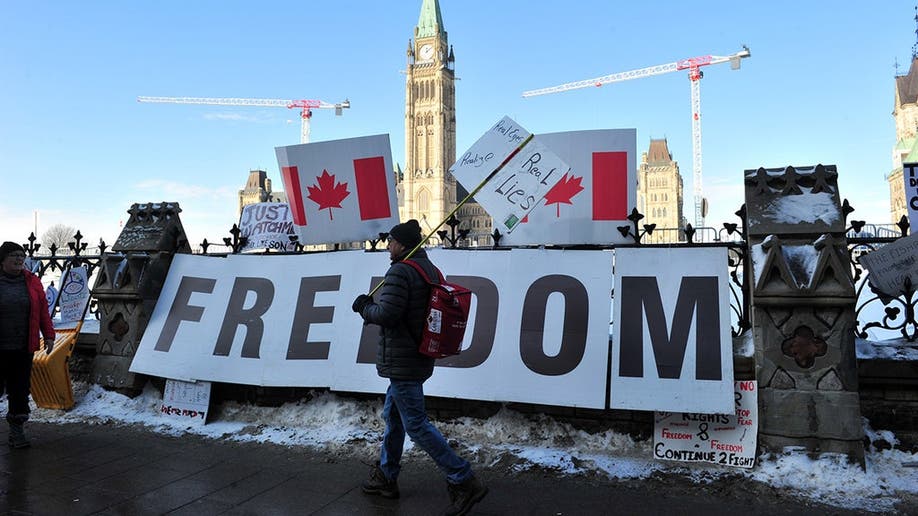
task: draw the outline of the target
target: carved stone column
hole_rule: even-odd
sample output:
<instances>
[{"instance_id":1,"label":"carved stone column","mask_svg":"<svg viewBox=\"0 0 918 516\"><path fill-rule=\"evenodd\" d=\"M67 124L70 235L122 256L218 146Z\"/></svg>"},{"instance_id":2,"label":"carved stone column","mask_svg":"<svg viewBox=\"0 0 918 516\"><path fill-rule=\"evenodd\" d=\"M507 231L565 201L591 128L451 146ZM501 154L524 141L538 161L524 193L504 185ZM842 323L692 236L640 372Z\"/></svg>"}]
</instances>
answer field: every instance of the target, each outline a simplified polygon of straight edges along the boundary
<instances>
[{"instance_id":1,"label":"carved stone column","mask_svg":"<svg viewBox=\"0 0 918 516\"><path fill-rule=\"evenodd\" d=\"M112 252L104 255L92 294L97 298L100 326L96 357L93 362L93 381L105 387L137 393L143 386L144 378L129 372L129 367L154 308L175 253L190 253L191 249L187 241L179 216L181 210L178 203L158 203L134 204L128 211L130 217L112 248Z\"/></svg>"},{"instance_id":2,"label":"carved stone column","mask_svg":"<svg viewBox=\"0 0 918 516\"><path fill-rule=\"evenodd\" d=\"M839 198L835 165L817 167L745 170L745 195L748 218L749 255L752 259L752 320L760 407L759 442L768 451L780 451L787 446L803 447L811 453L842 453L864 465L863 432L858 393L855 347L856 297L848 259L844 217Z\"/></svg>"}]
</instances>

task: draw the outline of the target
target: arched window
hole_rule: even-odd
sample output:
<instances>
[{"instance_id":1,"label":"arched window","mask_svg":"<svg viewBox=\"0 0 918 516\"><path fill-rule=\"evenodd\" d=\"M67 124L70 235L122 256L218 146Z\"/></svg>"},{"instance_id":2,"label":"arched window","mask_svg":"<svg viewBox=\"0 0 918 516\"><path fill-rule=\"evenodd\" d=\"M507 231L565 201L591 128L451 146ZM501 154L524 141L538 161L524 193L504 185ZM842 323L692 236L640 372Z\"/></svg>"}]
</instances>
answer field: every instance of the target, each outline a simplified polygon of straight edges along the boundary
<instances>
[{"instance_id":1,"label":"arched window","mask_svg":"<svg viewBox=\"0 0 918 516\"><path fill-rule=\"evenodd\" d=\"M430 208L430 193L425 189L423 189L418 193L417 200L418 211L423 212L427 212Z\"/></svg>"},{"instance_id":2,"label":"arched window","mask_svg":"<svg viewBox=\"0 0 918 516\"><path fill-rule=\"evenodd\" d=\"M666 217L666 207L663 207L662 210L662 216L665 217Z\"/></svg>"}]
</instances>

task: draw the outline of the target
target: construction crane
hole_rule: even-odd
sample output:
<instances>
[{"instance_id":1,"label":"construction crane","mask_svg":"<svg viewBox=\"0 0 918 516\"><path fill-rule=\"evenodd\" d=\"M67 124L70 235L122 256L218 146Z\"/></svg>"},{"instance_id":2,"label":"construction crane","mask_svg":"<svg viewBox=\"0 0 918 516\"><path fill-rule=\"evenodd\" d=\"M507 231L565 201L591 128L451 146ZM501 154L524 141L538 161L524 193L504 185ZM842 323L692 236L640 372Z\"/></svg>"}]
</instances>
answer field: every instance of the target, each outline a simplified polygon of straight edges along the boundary
<instances>
[{"instance_id":1,"label":"construction crane","mask_svg":"<svg viewBox=\"0 0 918 516\"><path fill-rule=\"evenodd\" d=\"M726 56L705 55L681 60L671 63L648 67L565 84L523 92L523 98L566 91L594 86L598 87L608 83L618 82L663 74L687 69L691 85L692 125L693 169L694 220L696 228L703 227L705 214L702 181L701 111L700 96L700 79L704 76L701 67L729 62L734 70L739 69L741 59L750 57L750 49L744 45L742 51Z\"/></svg>"},{"instance_id":2,"label":"construction crane","mask_svg":"<svg viewBox=\"0 0 918 516\"><path fill-rule=\"evenodd\" d=\"M212 98L190 97L156 97L138 96L137 101L144 103L198 104L232 106L281 107L292 109L301 108L301 143L308 143L310 138L310 119L312 115L312 109L334 109L336 116L342 115L342 110L350 107L349 100L333 104L318 100L257 99L249 98Z\"/></svg>"}]
</instances>

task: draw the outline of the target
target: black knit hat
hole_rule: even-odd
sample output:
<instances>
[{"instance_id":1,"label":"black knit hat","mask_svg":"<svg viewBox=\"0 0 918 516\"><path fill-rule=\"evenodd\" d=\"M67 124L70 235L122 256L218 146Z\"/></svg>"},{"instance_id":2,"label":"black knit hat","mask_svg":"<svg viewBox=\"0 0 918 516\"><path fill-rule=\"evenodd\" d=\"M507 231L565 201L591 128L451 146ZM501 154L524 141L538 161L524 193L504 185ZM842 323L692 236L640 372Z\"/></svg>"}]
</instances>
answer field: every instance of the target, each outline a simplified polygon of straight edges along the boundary
<instances>
[{"instance_id":1,"label":"black knit hat","mask_svg":"<svg viewBox=\"0 0 918 516\"><path fill-rule=\"evenodd\" d=\"M16 251L20 251L24 253L24 248L20 245L10 241L4 241L0 246L0 261L2 261L10 254Z\"/></svg>"},{"instance_id":2,"label":"black knit hat","mask_svg":"<svg viewBox=\"0 0 918 516\"><path fill-rule=\"evenodd\" d=\"M397 241L407 248L411 249L418 245L422 240L421 229L417 220L413 219L407 220L407 222L395 225L389 232L389 236Z\"/></svg>"}]
</instances>

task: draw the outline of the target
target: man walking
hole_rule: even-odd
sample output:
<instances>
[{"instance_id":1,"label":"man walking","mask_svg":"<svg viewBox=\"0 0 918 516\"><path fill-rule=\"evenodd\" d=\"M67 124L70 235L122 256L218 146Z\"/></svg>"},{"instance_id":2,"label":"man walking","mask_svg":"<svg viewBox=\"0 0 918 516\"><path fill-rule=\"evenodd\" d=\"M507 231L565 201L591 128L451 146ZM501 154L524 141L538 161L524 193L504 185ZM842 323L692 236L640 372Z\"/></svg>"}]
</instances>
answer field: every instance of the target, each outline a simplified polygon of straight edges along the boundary
<instances>
[{"instance_id":1,"label":"man walking","mask_svg":"<svg viewBox=\"0 0 918 516\"><path fill-rule=\"evenodd\" d=\"M434 359L417 352L424 326L430 291L429 286L413 267L402 262L411 250L421 243L422 237L419 223L413 219L391 228L387 247L392 264L386 273L377 304L365 293L356 298L352 307L366 322L379 325L381 329L376 358L378 376L390 379L382 414L386 423L379 462L361 488L366 493L391 498L399 498L397 479L406 434L433 459L446 476L450 502L446 515L464 515L487 494L488 490L473 473L469 462L456 455L442 435L428 420L424 401L423 384L433 373ZM409 258L418 264L430 278L439 278L438 271L421 248Z\"/></svg>"}]
</instances>

